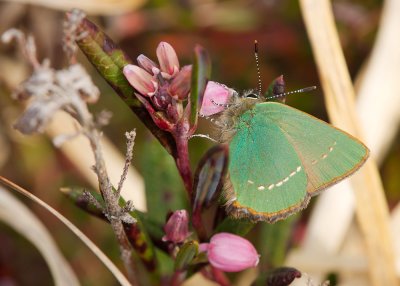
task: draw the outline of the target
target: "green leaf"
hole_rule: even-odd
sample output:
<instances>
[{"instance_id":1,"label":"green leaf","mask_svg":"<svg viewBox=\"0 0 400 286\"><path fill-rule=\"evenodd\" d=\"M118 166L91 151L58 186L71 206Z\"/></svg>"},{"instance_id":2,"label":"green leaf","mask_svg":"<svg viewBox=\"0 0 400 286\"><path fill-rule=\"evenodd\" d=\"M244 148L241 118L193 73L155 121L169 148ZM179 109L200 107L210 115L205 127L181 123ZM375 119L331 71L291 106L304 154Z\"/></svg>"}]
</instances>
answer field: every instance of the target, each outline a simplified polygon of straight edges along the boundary
<instances>
[{"instance_id":1,"label":"green leaf","mask_svg":"<svg viewBox=\"0 0 400 286\"><path fill-rule=\"evenodd\" d=\"M203 207L208 208L211 204L218 196L223 186L223 182L226 173L228 160L228 145L216 145L206 152L206 153L200 161L195 174L194 185L194 193L193 212L196 212L200 207L200 212Z\"/></svg>"},{"instance_id":2,"label":"green leaf","mask_svg":"<svg viewBox=\"0 0 400 286\"><path fill-rule=\"evenodd\" d=\"M190 241L182 245L177 255L175 262L175 270L177 271L181 271L187 269L187 268L191 263L193 259L197 256L199 246L197 241Z\"/></svg>"},{"instance_id":3,"label":"green leaf","mask_svg":"<svg viewBox=\"0 0 400 286\"><path fill-rule=\"evenodd\" d=\"M190 126L197 126L198 115L198 111L202 103L205 90L207 83L211 73L211 62L208 54L206 50L197 44L194 50L194 60L192 72L191 86L190 103L191 104L190 109L191 112L190 117Z\"/></svg>"},{"instance_id":4,"label":"green leaf","mask_svg":"<svg viewBox=\"0 0 400 286\"><path fill-rule=\"evenodd\" d=\"M124 66L132 62L122 50L102 31L92 22L85 18L80 23L76 32L83 36L77 37L76 43L79 47L105 80L109 83L119 96L141 120L146 126L157 138L170 154L174 155L176 152L176 145L170 133L161 130L156 126L148 112L140 101L136 98L134 89L126 79L122 71ZM71 15L67 13L67 18Z\"/></svg>"},{"instance_id":5,"label":"green leaf","mask_svg":"<svg viewBox=\"0 0 400 286\"><path fill-rule=\"evenodd\" d=\"M137 147L144 149L139 149L137 153L139 164L139 168L144 179L146 188L146 200L150 210L152 211L147 214L150 219L159 223L160 224L164 224L168 213L178 209L187 209L187 200L185 196L185 191L174 161L159 145L155 140L148 140L143 146Z\"/></svg>"},{"instance_id":6,"label":"green leaf","mask_svg":"<svg viewBox=\"0 0 400 286\"><path fill-rule=\"evenodd\" d=\"M214 232L215 233L223 232L227 232L235 234L240 236L244 236L256 225L250 221L246 219L236 219L228 217L227 217L219 224Z\"/></svg>"},{"instance_id":7,"label":"green leaf","mask_svg":"<svg viewBox=\"0 0 400 286\"><path fill-rule=\"evenodd\" d=\"M293 229L294 224L298 221L299 215L296 215L289 217L285 220L276 222L274 225L265 223L260 224L259 244L258 248L261 254L261 265L272 267L279 267L284 263L286 256Z\"/></svg>"}]
</instances>

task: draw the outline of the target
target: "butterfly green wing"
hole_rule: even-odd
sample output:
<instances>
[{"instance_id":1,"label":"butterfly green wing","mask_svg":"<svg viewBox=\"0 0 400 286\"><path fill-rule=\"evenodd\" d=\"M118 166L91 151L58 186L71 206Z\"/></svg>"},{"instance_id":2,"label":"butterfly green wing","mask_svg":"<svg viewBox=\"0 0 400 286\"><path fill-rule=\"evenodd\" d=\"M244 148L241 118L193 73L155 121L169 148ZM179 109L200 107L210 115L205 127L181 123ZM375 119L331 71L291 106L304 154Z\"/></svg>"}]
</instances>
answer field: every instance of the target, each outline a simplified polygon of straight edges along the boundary
<instances>
[{"instance_id":1,"label":"butterfly green wing","mask_svg":"<svg viewBox=\"0 0 400 286\"><path fill-rule=\"evenodd\" d=\"M351 174L361 166L368 156L368 150L360 141L348 134L320 120L298 110L279 103L266 102L258 104L241 116L237 125L237 131L230 144L229 180L227 186L228 211L238 217L248 217L255 221L262 220L272 222L282 219L306 206L310 197L322 189L333 184Z\"/></svg>"},{"instance_id":2,"label":"butterfly green wing","mask_svg":"<svg viewBox=\"0 0 400 286\"><path fill-rule=\"evenodd\" d=\"M307 188L307 192L314 196L321 190L340 181L353 173L361 167L368 157L369 151L367 147L355 137L324 122L308 114L283 104L268 102L260 104L255 107L255 111L258 116L265 116L274 121L279 127L285 135L287 139L295 149L306 171L308 181Z\"/></svg>"},{"instance_id":3,"label":"butterfly green wing","mask_svg":"<svg viewBox=\"0 0 400 286\"><path fill-rule=\"evenodd\" d=\"M228 212L237 217L248 217L254 220L266 220L272 222L278 219L283 218L301 208L308 202L309 196L306 191L307 183L307 178L299 156L297 154L295 149L277 124L268 117L259 116L251 109L241 116L237 125L237 132L229 144L229 173L230 179L226 188L226 193L228 201Z\"/></svg>"}]
</instances>

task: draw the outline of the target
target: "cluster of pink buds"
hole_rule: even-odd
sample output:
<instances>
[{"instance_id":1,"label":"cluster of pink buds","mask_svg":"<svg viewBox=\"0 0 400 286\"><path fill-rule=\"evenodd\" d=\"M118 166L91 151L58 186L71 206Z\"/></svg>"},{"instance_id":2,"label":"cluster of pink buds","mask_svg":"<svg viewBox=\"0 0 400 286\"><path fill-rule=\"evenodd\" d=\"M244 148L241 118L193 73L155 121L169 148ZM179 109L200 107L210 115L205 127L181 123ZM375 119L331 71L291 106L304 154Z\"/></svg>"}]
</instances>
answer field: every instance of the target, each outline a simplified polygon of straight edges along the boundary
<instances>
[{"instance_id":1,"label":"cluster of pink buds","mask_svg":"<svg viewBox=\"0 0 400 286\"><path fill-rule=\"evenodd\" d=\"M139 55L137 59L138 65L126 65L122 71L129 82L140 94L138 96L141 101L146 100L151 102L151 107L156 110L153 112L161 111L165 112L170 123L176 123L181 119L184 112L181 102L187 100L190 91L191 81L192 66L188 65L181 68L179 62L177 55L173 47L169 44L165 42L161 42L158 46L156 52L159 65L144 55ZM200 114L207 116L217 113L223 110L222 104L226 103L234 91L223 85L210 81L207 85L204 96L203 104L200 111ZM213 101L219 103L214 105Z\"/></svg>"},{"instance_id":2,"label":"cluster of pink buds","mask_svg":"<svg viewBox=\"0 0 400 286\"><path fill-rule=\"evenodd\" d=\"M191 75L192 65L184 66L181 70L176 52L171 45L165 42L161 42L158 46L156 52L159 65L144 55L139 55L137 59L138 65L126 65L122 71L131 85L144 97L152 103L152 107L157 111L162 111L166 112L169 122L174 123L180 119L183 111L180 102L187 99L190 91Z\"/></svg>"},{"instance_id":3,"label":"cluster of pink buds","mask_svg":"<svg viewBox=\"0 0 400 286\"><path fill-rule=\"evenodd\" d=\"M200 252L206 252L209 261L211 265L220 270L227 272L237 272L248 268L257 266L259 261L259 255L253 245L247 240L237 235L229 233L218 233L212 236L209 243L200 243ZM188 213L185 209L174 211L164 227L165 234L161 240L171 242L174 244L181 244L192 234L188 231L189 221Z\"/></svg>"}]
</instances>

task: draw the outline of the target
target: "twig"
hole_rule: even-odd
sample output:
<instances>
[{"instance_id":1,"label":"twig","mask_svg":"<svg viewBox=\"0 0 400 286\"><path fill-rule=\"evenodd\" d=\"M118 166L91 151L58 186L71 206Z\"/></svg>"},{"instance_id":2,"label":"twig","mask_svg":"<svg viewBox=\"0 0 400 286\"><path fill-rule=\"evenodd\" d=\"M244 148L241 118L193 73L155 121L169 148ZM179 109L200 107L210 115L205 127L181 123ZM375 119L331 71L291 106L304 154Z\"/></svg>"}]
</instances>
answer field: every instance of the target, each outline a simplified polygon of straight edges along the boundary
<instances>
[{"instance_id":1,"label":"twig","mask_svg":"<svg viewBox=\"0 0 400 286\"><path fill-rule=\"evenodd\" d=\"M136 135L136 134L135 130L133 130L129 132L124 133L127 139L126 145L127 145L125 164L121 176L116 193L117 197L117 199L119 199L123 184L125 180L132 160L134 143Z\"/></svg>"},{"instance_id":2,"label":"twig","mask_svg":"<svg viewBox=\"0 0 400 286\"><path fill-rule=\"evenodd\" d=\"M103 158L99 141L100 135L97 129L94 128L93 125L89 125L85 132L84 132L89 140L94 153L95 161L95 170L99 180L99 187L106 206L106 213L119 244L121 253L121 257L128 273L129 280L133 285L137 285L135 266L132 257L132 248L126 236L121 218L121 208L118 203L117 195L112 190L112 185L107 174L105 163Z\"/></svg>"},{"instance_id":3,"label":"twig","mask_svg":"<svg viewBox=\"0 0 400 286\"><path fill-rule=\"evenodd\" d=\"M96 123L86 104L95 102L99 96L99 91L85 71L80 65L76 64L62 70L57 71L52 69L48 66L46 60L45 63L35 67L33 75L20 88L19 93L22 95L17 97L22 99L31 98L26 110L17 123L15 127L25 134L43 131L47 124L55 113L60 110L64 110L77 120L80 124L82 128L82 134L88 138L94 154L95 162L94 170L98 177L100 191L105 203L105 213L109 220L120 247L122 259L128 274L132 286L137 284L135 271L132 254L132 248L125 233L123 223L133 223L134 219L127 214L125 210L119 206L118 197L113 191L113 188L108 175L101 149L100 140L101 136ZM40 62L36 59L36 48L33 39L21 47L32 64L36 65ZM20 43L24 44L24 34L14 29L2 38L9 41L13 38L19 38Z\"/></svg>"}]
</instances>

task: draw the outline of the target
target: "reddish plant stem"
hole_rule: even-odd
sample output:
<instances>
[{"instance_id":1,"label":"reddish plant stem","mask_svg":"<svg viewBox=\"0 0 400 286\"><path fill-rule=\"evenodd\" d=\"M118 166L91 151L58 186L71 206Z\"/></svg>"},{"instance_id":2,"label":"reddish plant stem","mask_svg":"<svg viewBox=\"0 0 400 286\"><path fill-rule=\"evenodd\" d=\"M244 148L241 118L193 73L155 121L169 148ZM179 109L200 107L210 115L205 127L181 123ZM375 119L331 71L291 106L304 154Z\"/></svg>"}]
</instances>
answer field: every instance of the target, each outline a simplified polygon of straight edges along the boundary
<instances>
[{"instance_id":1,"label":"reddish plant stem","mask_svg":"<svg viewBox=\"0 0 400 286\"><path fill-rule=\"evenodd\" d=\"M193 210L193 178L191 170L189 155L188 142L190 135L194 131L190 130L190 125L188 121L184 119L180 122L178 122L174 133L173 133L176 144L177 150L175 160L178 170L181 176L185 186L188 196L189 201ZM201 242L207 240L207 233L202 220L201 215L201 211L199 210L192 214L192 223Z\"/></svg>"},{"instance_id":2,"label":"reddish plant stem","mask_svg":"<svg viewBox=\"0 0 400 286\"><path fill-rule=\"evenodd\" d=\"M174 134L173 134L175 139L177 150L175 160L178 170L183 181L184 185L189 197L189 199L191 202L193 184L193 180L190 163L188 145L188 137L189 139L188 130L188 122L178 122Z\"/></svg>"},{"instance_id":3,"label":"reddish plant stem","mask_svg":"<svg viewBox=\"0 0 400 286\"><path fill-rule=\"evenodd\" d=\"M223 286L230 286L231 284L229 280L226 276L224 272L220 270L215 268L216 267L211 266L211 268L212 274L214 279L212 279L220 285Z\"/></svg>"},{"instance_id":4,"label":"reddish plant stem","mask_svg":"<svg viewBox=\"0 0 400 286\"><path fill-rule=\"evenodd\" d=\"M202 268L204 269L200 272L208 279L217 283L222 286L231 286L231 284L229 280L226 276L224 272L218 269L217 269L211 265L207 266L209 267Z\"/></svg>"},{"instance_id":5,"label":"reddish plant stem","mask_svg":"<svg viewBox=\"0 0 400 286\"><path fill-rule=\"evenodd\" d=\"M176 270L173 275L171 279L170 284L172 286L178 286L182 285L183 282L186 276L186 271Z\"/></svg>"}]
</instances>

